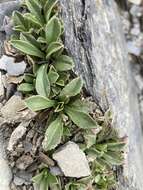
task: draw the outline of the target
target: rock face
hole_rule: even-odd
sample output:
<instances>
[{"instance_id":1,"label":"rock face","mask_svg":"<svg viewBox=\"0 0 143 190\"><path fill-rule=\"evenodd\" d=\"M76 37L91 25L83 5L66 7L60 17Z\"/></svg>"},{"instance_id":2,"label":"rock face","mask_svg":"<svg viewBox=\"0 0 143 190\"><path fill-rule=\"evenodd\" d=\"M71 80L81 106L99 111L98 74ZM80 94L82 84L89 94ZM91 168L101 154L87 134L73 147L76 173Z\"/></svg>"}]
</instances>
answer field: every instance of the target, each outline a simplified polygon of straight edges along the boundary
<instances>
[{"instance_id":1,"label":"rock face","mask_svg":"<svg viewBox=\"0 0 143 190\"><path fill-rule=\"evenodd\" d=\"M128 60L127 49L119 16L117 7L114 0L106 1L108 0L97 0L99 1L92 0L88 1L78 0L60 0L62 11L61 9L62 18L64 22L65 32L65 45L68 52L74 59L75 63L75 70L78 76L80 75L84 78L86 88L103 111L110 108L113 114L113 124L118 130L121 136L127 135L129 140L127 156L123 170L123 174L119 173L119 190L142 190L143 184L143 139L142 130L140 122L139 108L137 100L137 95L136 86L134 82Z\"/></svg>"},{"instance_id":2,"label":"rock face","mask_svg":"<svg viewBox=\"0 0 143 190\"><path fill-rule=\"evenodd\" d=\"M69 142L66 144L55 153L53 155L53 159L56 160L59 166L63 172L66 177L75 177L77 178L89 176L91 173L90 174L90 169L88 163L88 162L85 155L82 150L80 150L78 145L73 142Z\"/></svg>"}]
</instances>

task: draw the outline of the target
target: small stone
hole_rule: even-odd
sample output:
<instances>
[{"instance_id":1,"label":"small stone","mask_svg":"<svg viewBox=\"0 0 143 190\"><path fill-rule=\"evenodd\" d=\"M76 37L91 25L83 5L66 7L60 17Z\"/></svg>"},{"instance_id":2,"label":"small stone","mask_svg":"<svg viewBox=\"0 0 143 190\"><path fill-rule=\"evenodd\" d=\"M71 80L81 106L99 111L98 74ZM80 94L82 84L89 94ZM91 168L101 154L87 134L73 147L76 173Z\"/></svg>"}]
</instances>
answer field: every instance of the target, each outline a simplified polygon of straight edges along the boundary
<instances>
[{"instance_id":1,"label":"small stone","mask_svg":"<svg viewBox=\"0 0 143 190\"><path fill-rule=\"evenodd\" d=\"M29 124L29 122L22 122L13 132L10 138L7 149L10 151L13 151L14 147L14 144L15 146L22 137L23 137L26 132L27 129L26 128Z\"/></svg>"},{"instance_id":2,"label":"small stone","mask_svg":"<svg viewBox=\"0 0 143 190\"><path fill-rule=\"evenodd\" d=\"M59 167L55 166L54 167L50 167L50 173L55 176L63 176L63 173Z\"/></svg>"},{"instance_id":3,"label":"small stone","mask_svg":"<svg viewBox=\"0 0 143 190\"><path fill-rule=\"evenodd\" d=\"M19 158L16 162L16 167L21 170L24 170L28 168L33 162L33 158L31 156L27 155L23 155L23 156Z\"/></svg>"},{"instance_id":4,"label":"small stone","mask_svg":"<svg viewBox=\"0 0 143 190\"><path fill-rule=\"evenodd\" d=\"M134 42L130 41L129 42L128 40L127 45L128 52L137 56L139 56L140 55L142 51L141 47L137 46Z\"/></svg>"},{"instance_id":5,"label":"small stone","mask_svg":"<svg viewBox=\"0 0 143 190\"><path fill-rule=\"evenodd\" d=\"M128 1L134 4L139 5L142 3L142 0L130 0Z\"/></svg>"},{"instance_id":6,"label":"small stone","mask_svg":"<svg viewBox=\"0 0 143 190\"><path fill-rule=\"evenodd\" d=\"M14 180L13 181L16 186L20 186L24 184L25 180L19 177L15 176L14 175Z\"/></svg>"},{"instance_id":7,"label":"small stone","mask_svg":"<svg viewBox=\"0 0 143 190\"><path fill-rule=\"evenodd\" d=\"M14 123L19 122L28 121L35 117L36 113L31 111L32 110L26 109L25 110L26 106L24 100L22 100L20 96L19 96L13 95L15 96L12 96L2 108L1 111L1 113L3 117L6 121L7 122Z\"/></svg>"},{"instance_id":8,"label":"small stone","mask_svg":"<svg viewBox=\"0 0 143 190\"><path fill-rule=\"evenodd\" d=\"M132 16L137 17L141 17L143 13L143 7L135 5L134 5L132 6L131 7L130 12Z\"/></svg>"},{"instance_id":9,"label":"small stone","mask_svg":"<svg viewBox=\"0 0 143 190\"><path fill-rule=\"evenodd\" d=\"M3 96L4 96L4 88L2 80L2 75L0 71L0 97Z\"/></svg>"},{"instance_id":10,"label":"small stone","mask_svg":"<svg viewBox=\"0 0 143 190\"><path fill-rule=\"evenodd\" d=\"M3 55L1 59L0 60L0 69L3 70L7 71L8 75L13 76L18 76L23 74L26 68L26 63L24 61L16 63L15 64L15 59L12 57L8 57L10 56Z\"/></svg>"},{"instance_id":11,"label":"small stone","mask_svg":"<svg viewBox=\"0 0 143 190\"><path fill-rule=\"evenodd\" d=\"M70 141L63 146L56 152L53 154L53 158L56 162L57 160L58 165L66 177L74 177L79 178L89 176L91 173L87 159L84 153L79 147L76 143Z\"/></svg>"}]
</instances>

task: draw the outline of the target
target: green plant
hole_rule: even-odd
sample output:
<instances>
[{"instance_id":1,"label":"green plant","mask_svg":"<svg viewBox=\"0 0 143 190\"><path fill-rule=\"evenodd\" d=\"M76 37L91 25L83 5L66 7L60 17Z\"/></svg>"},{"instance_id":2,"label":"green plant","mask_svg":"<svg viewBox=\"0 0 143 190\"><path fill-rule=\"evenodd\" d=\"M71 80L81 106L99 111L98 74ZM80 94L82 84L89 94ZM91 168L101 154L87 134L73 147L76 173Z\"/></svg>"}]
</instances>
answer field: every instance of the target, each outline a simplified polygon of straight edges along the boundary
<instances>
[{"instance_id":1,"label":"green plant","mask_svg":"<svg viewBox=\"0 0 143 190\"><path fill-rule=\"evenodd\" d=\"M82 136L82 143L77 140L76 141L81 147L89 159L92 174L89 178L79 180L73 179L69 179L64 188L66 190L79 190L88 189L88 186L94 189L108 190L111 187L115 185L115 179L112 167L117 165L121 165L123 161L122 152L125 143L119 139L112 128L109 128L111 132L106 135L106 130L109 130L108 126L110 122L106 119L99 122L94 120L88 108L88 106L83 99L82 93L83 83L82 79L79 77L73 79L71 75L71 71L74 67L74 63L71 57L67 55L61 39L64 29L62 21L57 15L58 6L57 4L57 0L25 0L23 6L27 10L26 13L22 14L16 11L13 14L14 30L15 32L10 41L11 45L17 49L19 53L24 55L30 67L32 66L31 72L25 74L23 82L18 86L18 90L22 92L25 96L25 102L28 108L36 112L41 112L47 109L50 113L50 117L47 122L47 129L45 133L45 138L43 142L43 149L49 153L59 145L65 143L74 133L78 126L80 130L80 136ZM46 167L38 175L33 178L33 182L40 184L40 190L45 190L49 188L53 190L61 190L60 182L60 178L58 179L50 173ZM88 184L84 182L88 180Z\"/></svg>"}]
</instances>

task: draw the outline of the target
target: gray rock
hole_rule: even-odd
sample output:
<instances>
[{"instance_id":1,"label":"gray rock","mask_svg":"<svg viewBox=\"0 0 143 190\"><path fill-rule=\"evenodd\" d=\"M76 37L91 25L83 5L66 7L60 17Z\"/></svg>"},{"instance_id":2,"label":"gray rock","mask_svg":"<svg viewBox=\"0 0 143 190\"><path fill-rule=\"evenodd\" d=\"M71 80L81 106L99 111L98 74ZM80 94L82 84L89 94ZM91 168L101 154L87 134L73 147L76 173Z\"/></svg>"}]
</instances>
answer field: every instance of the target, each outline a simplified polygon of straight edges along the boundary
<instances>
[{"instance_id":1,"label":"gray rock","mask_svg":"<svg viewBox=\"0 0 143 190\"><path fill-rule=\"evenodd\" d=\"M18 122L29 121L33 118L35 117L36 113L31 111L32 110L26 109L25 110L26 106L24 100L22 100L20 96L13 95L15 96L12 96L2 108L1 111L1 113L6 122L14 123Z\"/></svg>"},{"instance_id":2,"label":"gray rock","mask_svg":"<svg viewBox=\"0 0 143 190\"><path fill-rule=\"evenodd\" d=\"M18 76L23 74L26 68L26 63L24 61L16 63L15 64L15 59L12 57L8 57L10 56L3 55L1 59L0 60L0 69L3 70L7 71L8 75L13 76Z\"/></svg>"},{"instance_id":3,"label":"gray rock","mask_svg":"<svg viewBox=\"0 0 143 190\"><path fill-rule=\"evenodd\" d=\"M142 50L142 48L141 47L136 45L135 42L131 41L129 41L128 40L127 45L128 52L137 56L139 56L141 54Z\"/></svg>"},{"instance_id":4,"label":"gray rock","mask_svg":"<svg viewBox=\"0 0 143 190\"><path fill-rule=\"evenodd\" d=\"M135 5L134 5L132 6L131 7L130 12L132 16L137 17L141 17L143 13L143 7Z\"/></svg>"},{"instance_id":5,"label":"gray rock","mask_svg":"<svg viewBox=\"0 0 143 190\"><path fill-rule=\"evenodd\" d=\"M51 175L52 174L56 176L63 176L63 173L59 167L55 166L51 167L50 168Z\"/></svg>"},{"instance_id":6,"label":"gray rock","mask_svg":"<svg viewBox=\"0 0 143 190\"><path fill-rule=\"evenodd\" d=\"M79 146L73 142L68 142L63 146L56 152L53 155L53 159L56 160L60 168L66 177L75 177L77 178L89 176L91 174L87 159L83 151L79 149Z\"/></svg>"},{"instance_id":7,"label":"gray rock","mask_svg":"<svg viewBox=\"0 0 143 190\"><path fill-rule=\"evenodd\" d=\"M15 146L22 137L23 137L26 132L27 129L26 128L29 124L29 122L22 122L13 132L11 135L8 145L7 149L10 151L13 151L14 147L14 144Z\"/></svg>"}]
</instances>

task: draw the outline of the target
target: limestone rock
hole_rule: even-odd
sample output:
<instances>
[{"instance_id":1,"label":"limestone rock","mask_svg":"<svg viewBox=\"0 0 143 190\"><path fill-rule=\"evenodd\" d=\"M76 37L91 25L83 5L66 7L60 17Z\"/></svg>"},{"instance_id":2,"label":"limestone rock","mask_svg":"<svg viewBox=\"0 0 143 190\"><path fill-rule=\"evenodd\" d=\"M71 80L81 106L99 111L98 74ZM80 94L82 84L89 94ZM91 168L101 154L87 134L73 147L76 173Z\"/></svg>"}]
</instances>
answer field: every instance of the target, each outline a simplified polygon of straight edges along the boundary
<instances>
[{"instance_id":1,"label":"limestone rock","mask_svg":"<svg viewBox=\"0 0 143 190\"><path fill-rule=\"evenodd\" d=\"M1 59L0 60L0 69L3 70L7 71L8 75L13 76L18 76L23 74L26 68L26 63L24 61L16 63L15 62L14 58L12 57L8 57L10 56L3 55Z\"/></svg>"},{"instance_id":2,"label":"limestone rock","mask_svg":"<svg viewBox=\"0 0 143 190\"><path fill-rule=\"evenodd\" d=\"M63 146L55 153L53 155L53 159L56 160L60 168L63 172L66 177L75 177L77 178L89 176L91 174L87 159L86 158L86 157L82 150L80 150L78 145L73 142L68 141L70 142L67 143Z\"/></svg>"}]
</instances>

